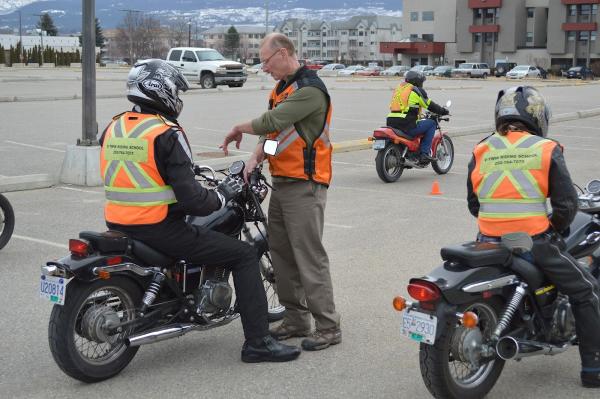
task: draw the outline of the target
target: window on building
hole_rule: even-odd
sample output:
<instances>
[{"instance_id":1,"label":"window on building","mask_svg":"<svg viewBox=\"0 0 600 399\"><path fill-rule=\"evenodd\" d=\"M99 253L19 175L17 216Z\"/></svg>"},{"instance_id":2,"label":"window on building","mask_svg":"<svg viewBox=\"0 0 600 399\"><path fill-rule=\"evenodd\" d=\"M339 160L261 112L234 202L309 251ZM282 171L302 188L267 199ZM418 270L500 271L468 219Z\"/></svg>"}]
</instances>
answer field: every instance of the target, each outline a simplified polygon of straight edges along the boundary
<instances>
[{"instance_id":1,"label":"window on building","mask_svg":"<svg viewBox=\"0 0 600 399\"><path fill-rule=\"evenodd\" d=\"M576 16L577 14L577 5L569 5L568 14L570 16Z\"/></svg>"},{"instance_id":2,"label":"window on building","mask_svg":"<svg viewBox=\"0 0 600 399\"><path fill-rule=\"evenodd\" d=\"M423 41L424 40L428 42L433 42L434 40L434 35L432 34L422 34Z\"/></svg>"},{"instance_id":3,"label":"window on building","mask_svg":"<svg viewBox=\"0 0 600 399\"><path fill-rule=\"evenodd\" d=\"M533 43L533 32L527 32L526 35L526 42L529 43Z\"/></svg>"},{"instance_id":4,"label":"window on building","mask_svg":"<svg viewBox=\"0 0 600 399\"><path fill-rule=\"evenodd\" d=\"M417 12L411 12L410 15L410 21L415 22L413 21L417 21L419 20L418 16L419 18L419 13Z\"/></svg>"},{"instance_id":5,"label":"window on building","mask_svg":"<svg viewBox=\"0 0 600 399\"><path fill-rule=\"evenodd\" d=\"M356 29L353 29L349 31L349 35L352 36L356 36L358 32Z\"/></svg>"},{"instance_id":6,"label":"window on building","mask_svg":"<svg viewBox=\"0 0 600 399\"><path fill-rule=\"evenodd\" d=\"M486 32L485 34L484 32L484 41L487 43L491 43L493 41L493 37L494 37L493 33Z\"/></svg>"},{"instance_id":7,"label":"window on building","mask_svg":"<svg viewBox=\"0 0 600 399\"><path fill-rule=\"evenodd\" d=\"M598 4L592 4L591 13L593 15L597 15L598 11Z\"/></svg>"},{"instance_id":8,"label":"window on building","mask_svg":"<svg viewBox=\"0 0 600 399\"><path fill-rule=\"evenodd\" d=\"M590 15L591 13L591 5L589 4L582 4L580 10L581 15Z\"/></svg>"},{"instance_id":9,"label":"window on building","mask_svg":"<svg viewBox=\"0 0 600 399\"><path fill-rule=\"evenodd\" d=\"M358 45L359 47L363 47L364 45L364 43L363 42L359 42Z\"/></svg>"},{"instance_id":10,"label":"window on building","mask_svg":"<svg viewBox=\"0 0 600 399\"><path fill-rule=\"evenodd\" d=\"M529 18L533 18L534 16L534 12L536 10L532 7L527 7L527 17Z\"/></svg>"},{"instance_id":11,"label":"window on building","mask_svg":"<svg viewBox=\"0 0 600 399\"><path fill-rule=\"evenodd\" d=\"M347 35L347 31L341 31L341 35Z\"/></svg>"},{"instance_id":12,"label":"window on building","mask_svg":"<svg viewBox=\"0 0 600 399\"><path fill-rule=\"evenodd\" d=\"M371 36L372 35L376 34L376 32L372 30L370 32Z\"/></svg>"},{"instance_id":13,"label":"window on building","mask_svg":"<svg viewBox=\"0 0 600 399\"><path fill-rule=\"evenodd\" d=\"M359 31L359 36L364 36L364 32L363 31Z\"/></svg>"},{"instance_id":14,"label":"window on building","mask_svg":"<svg viewBox=\"0 0 600 399\"><path fill-rule=\"evenodd\" d=\"M473 9L474 17L475 19L480 18L482 18L483 14L483 10L479 8L475 9Z\"/></svg>"},{"instance_id":15,"label":"window on building","mask_svg":"<svg viewBox=\"0 0 600 399\"><path fill-rule=\"evenodd\" d=\"M481 42L481 33L475 33L474 35L474 39L475 43L477 43Z\"/></svg>"},{"instance_id":16,"label":"window on building","mask_svg":"<svg viewBox=\"0 0 600 399\"><path fill-rule=\"evenodd\" d=\"M374 45L377 43L373 41L372 42L371 40L370 45Z\"/></svg>"},{"instance_id":17,"label":"window on building","mask_svg":"<svg viewBox=\"0 0 600 399\"><path fill-rule=\"evenodd\" d=\"M422 20L425 21L434 21L434 12L432 11L423 11L422 16Z\"/></svg>"},{"instance_id":18,"label":"window on building","mask_svg":"<svg viewBox=\"0 0 600 399\"><path fill-rule=\"evenodd\" d=\"M592 31L590 36L590 40L592 41L596 41L597 35L597 31Z\"/></svg>"},{"instance_id":19,"label":"window on building","mask_svg":"<svg viewBox=\"0 0 600 399\"><path fill-rule=\"evenodd\" d=\"M579 41L586 42L589 40L590 32L586 31L580 31L579 34Z\"/></svg>"},{"instance_id":20,"label":"window on building","mask_svg":"<svg viewBox=\"0 0 600 399\"><path fill-rule=\"evenodd\" d=\"M410 34L410 39L413 40L418 39L418 34Z\"/></svg>"},{"instance_id":21,"label":"window on building","mask_svg":"<svg viewBox=\"0 0 600 399\"><path fill-rule=\"evenodd\" d=\"M567 37L568 41L574 41L576 37L576 32L574 31L570 31L567 33Z\"/></svg>"}]
</instances>

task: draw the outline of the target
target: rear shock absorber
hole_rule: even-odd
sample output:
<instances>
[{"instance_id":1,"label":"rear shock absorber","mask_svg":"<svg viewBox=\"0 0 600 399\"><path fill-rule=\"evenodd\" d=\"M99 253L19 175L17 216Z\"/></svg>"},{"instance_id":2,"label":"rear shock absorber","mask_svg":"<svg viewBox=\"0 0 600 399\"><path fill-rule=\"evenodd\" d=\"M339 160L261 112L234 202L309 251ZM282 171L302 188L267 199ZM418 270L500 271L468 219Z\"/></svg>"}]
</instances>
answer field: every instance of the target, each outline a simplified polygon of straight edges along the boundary
<instances>
[{"instance_id":1,"label":"rear shock absorber","mask_svg":"<svg viewBox=\"0 0 600 399\"><path fill-rule=\"evenodd\" d=\"M508 327L516 311L520 305L526 293L526 289L527 285L524 283L520 283L516 288L514 293L512 297L508 303L491 337L494 341L498 340L503 331Z\"/></svg>"},{"instance_id":2,"label":"rear shock absorber","mask_svg":"<svg viewBox=\"0 0 600 399\"><path fill-rule=\"evenodd\" d=\"M161 288L162 284L166 277L162 272L156 272L153 277L153 279L143 296L141 309L139 313L144 314L147 309L154 301L158 295Z\"/></svg>"}]
</instances>

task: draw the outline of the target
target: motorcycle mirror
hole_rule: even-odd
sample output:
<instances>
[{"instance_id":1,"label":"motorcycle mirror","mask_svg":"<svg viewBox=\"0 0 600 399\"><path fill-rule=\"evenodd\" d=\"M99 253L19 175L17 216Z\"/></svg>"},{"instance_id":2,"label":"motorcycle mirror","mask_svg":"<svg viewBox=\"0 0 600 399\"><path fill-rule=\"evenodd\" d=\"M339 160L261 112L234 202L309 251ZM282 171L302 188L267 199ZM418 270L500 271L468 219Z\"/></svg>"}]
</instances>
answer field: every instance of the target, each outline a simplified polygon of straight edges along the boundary
<instances>
[{"instance_id":1,"label":"motorcycle mirror","mask_svg":"<svg viewBox=\"0 0 600 399\"><path fill-rule=\"evenodd\" d=\"M452 102L451 100L448 100L446 103L445 107L448 108L451 106Z\"/></svg>"},{"instance_id":2,"label":"motorcycle mirror","mask_svg":"<svg viewBox=\"0 0 600 399\"><path fill-rule=\"evenodd\" d=\"M232 175L239 175L243 172L244 168L245 165L243 161L239 160L232 163L229 168L229 174Z\"/></svg>"},{"instance_id":3,"label":"motorcycle mirror","mask_svg":"<svg viewBox=\"0 0 600 399\"><path fill-rule=\"evenodd\" d=\"M266 139L263 145L263 150L266 154L271 155L276 155L278 146L278 141L276 140Z\"/></svg>"}]
</instances>

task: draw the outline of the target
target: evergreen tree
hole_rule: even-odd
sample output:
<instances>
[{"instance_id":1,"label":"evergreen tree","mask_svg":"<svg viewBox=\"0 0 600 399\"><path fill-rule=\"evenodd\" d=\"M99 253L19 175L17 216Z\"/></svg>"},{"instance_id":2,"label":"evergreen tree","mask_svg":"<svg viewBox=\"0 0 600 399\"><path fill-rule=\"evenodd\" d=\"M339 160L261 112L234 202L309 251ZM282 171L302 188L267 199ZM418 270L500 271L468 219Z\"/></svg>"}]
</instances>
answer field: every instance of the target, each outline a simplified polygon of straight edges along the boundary
<instances>
[{"instance_id":1,"label":"evergreen tree","mask_svg":"<svg viewBox=\"0 0 600 399\"><path fill-rule=\"evenodd\" d=\"M224 46L225 52L232 58L239 48L240 38L239 34L234 26L231 26L225 35Z\"/></svg>"},{"instance_id":2,"label":"evergreen tree","mask_svg":"<svg viewBox=\"0 0 600 399\"><path fill-rule=\"evenodd\" d=\"M37 28L47 32L48 37L49 36L57 36L58 32L58 31L54 24L52 17L47 13L40 15L40 20L36 26L37 26Z\"/></svg>"},{"instance_id":3,"label":"evergreen tree","mask_svg":"<svg viewBox=\"0 0 600 399\"><path fill-rule=\"evenodd\" d=\"M101 27L98 19L96 17L95 22L95 34L96 46L100 48L104 48L105 37L104 37L102 28Z\"/></svg>"}]
</instances>

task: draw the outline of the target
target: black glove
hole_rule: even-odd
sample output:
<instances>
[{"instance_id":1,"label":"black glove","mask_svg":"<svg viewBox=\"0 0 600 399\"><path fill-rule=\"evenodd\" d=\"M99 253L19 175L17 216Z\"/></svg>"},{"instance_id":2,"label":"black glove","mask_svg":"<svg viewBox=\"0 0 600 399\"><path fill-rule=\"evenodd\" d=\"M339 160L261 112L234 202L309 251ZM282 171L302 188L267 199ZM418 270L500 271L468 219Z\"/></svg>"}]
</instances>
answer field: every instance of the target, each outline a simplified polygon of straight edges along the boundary
<instances>
[{"instance_id":1,"label":"black glove","mask_svg":"<svg viewBox=\"0 0 600 399\"><path fill-rule=\"evenodd\" d=\"M450 112L447 108L443 107L442 108L442 113L441 111L440 115L444 116L449 114Z\"/></svg>"},{"instance_id":2,"label":"black glove","mask_svg":"<svg viewBox=\"0 0 600 399\"><path fill-rule=\"evenodd\" d=\"M220 182L216 189L223 197L225 203L239 195L242 191L243 187L243 182L237 177L228 176Z\"/></svg>"}]
</instances>

